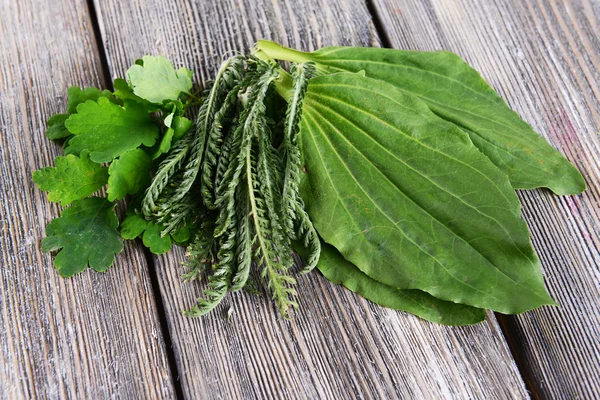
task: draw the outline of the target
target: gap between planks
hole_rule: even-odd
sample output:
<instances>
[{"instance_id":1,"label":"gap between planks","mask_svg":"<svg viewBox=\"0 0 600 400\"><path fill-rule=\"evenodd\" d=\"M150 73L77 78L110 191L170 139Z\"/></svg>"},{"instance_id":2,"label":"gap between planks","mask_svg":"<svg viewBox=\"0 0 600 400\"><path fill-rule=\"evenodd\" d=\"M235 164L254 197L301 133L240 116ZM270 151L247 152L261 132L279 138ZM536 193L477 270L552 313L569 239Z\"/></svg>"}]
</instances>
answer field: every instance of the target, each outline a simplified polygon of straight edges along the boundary
<instances>
[{"instance_id":1,"label":"gap between planks","mask_svg":"<svg viewBox=\"0 0 600 400\"><path fill-rule=\"evenodd\" d=\"M179 371L174 353L170 329L163 301L161 294L153 256L148 248L143 247L144 256L147 264L152 293L155 300L156 309L164 342L166 358L171 372L171 380L175 393L176 399L184 399L183 388L179 379ZM86 0L88 10L94 36L97 47L101 70L106 88L112 91L114 90L112 79L100 28L96 10L93 0Z\"/></svg>"}]
</instances>

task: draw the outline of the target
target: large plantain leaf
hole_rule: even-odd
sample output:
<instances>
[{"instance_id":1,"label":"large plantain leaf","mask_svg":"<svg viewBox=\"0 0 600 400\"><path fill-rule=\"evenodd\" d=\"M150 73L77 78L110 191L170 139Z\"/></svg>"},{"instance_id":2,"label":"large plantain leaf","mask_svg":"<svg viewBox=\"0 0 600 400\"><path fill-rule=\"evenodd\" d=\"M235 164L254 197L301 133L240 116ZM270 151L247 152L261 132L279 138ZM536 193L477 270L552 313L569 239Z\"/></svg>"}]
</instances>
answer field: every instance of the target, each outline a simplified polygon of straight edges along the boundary
<instances>
[{"instance_id":1,"label":"large plantain leaf","mask_svg":"<svg viewBox=\"0 0 600 400\"><path fill-rule=\"evenodd\" d=\"M507 313L521 312L546 304L554 304L544 288L539 261L531 245L527 227L520 217L520 204L507 179L471 142L466 134L455 126L437 117L416 97L402 92L392 85L356 74L339 73L312 79L306 96L301 129L301 146L308 178L303 180L302 189L309 213L323 239L337 248L342 255L370 277L387 285L402 289L421 289L440 299Z\"/></svg>"},{"instance_id":2,"label":"large plantain leaf","mask_svg":"<svg viewBox=\"0 0 600 400\"><path fill-rule=\"evenodd\" d=\"M432 322L448 325L470 325L483 321L486 315L484 310L456 303L440 300L420 290L406 290L396 289L381 283L371 278L350 262L344 259L342 255L332 246L322 242L321 253L318 268L326 278L335 283L341 284L352 291L382 306L411 313Z\"/></svg>"},{"instance_id":3,"label":"large plantain leaf","mask_svg":"<svg viewBox=\"0 0 600 400\"><path fill-rule=\"evenodd\" d=\"M506 103L482 78L480 74L454 53L444 51L426 52L373 48L351 47L326 47L312 53L302 52L286 48L272 42L260 41L256 47L274 58L297 62L314 61L320 74L348 71L353 72L365 71L368 77L376 78L392 84L406 92L418 96L438 116L457 125L467 132L474 144L508 176L514 188L523 189L546 187L558 194L576 194L585 190L585 183L579 171L541 137L515 112L510 109Z\"/></svg>"}]
</instances>

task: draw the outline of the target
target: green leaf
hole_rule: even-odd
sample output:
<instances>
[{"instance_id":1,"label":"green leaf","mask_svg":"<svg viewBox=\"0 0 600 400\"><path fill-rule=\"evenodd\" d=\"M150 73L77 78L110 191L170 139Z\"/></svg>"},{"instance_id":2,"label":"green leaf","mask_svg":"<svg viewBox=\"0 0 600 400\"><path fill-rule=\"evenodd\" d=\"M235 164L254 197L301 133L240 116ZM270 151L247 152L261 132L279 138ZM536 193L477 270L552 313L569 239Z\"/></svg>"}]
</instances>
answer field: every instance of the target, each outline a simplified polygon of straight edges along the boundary
<instances>
[{"instance_id":1,"label":"green leaf","mask_svg":"<svg viewBox=\"0 0 600 400\"><path fill-rule=\"evenodd\" d=\"M154 147L152 152L151 152L153 160L169 152L173 144L177 142L180 139L188 132L192 125L191 121L185 117L175 116L173 118L173 114L171 114L165 119L165 123L168 128L158 145Z\"/></svg>"},{"instance_id":2,"label":"green leaf","mask_svg":"<svg viewBox=\"0 0 600 400\"><path fill-rule=\"evenodd\" d=\"M110 267L114 261L114 256L123 250L123 242L117 231L118 221L114 211L114 204L102 198L92 197L75 201L72 206L64 210L60 216L49 223L46 228L47 237L42 240L42 251L47 252L60 250L55 258L54 265L62 277L69 277L84 270L88 264L92 268L97 271L104 271Z\"/></svg>"},{"instance_id":3,"label":"green leaf","mask_svg":"<svg viewBox=\"0 0 600 400\"><path fill-rule=\"evenodd\" d=\"M159 110L160 107L134 94L128 83L122 78L118 78L114 80L113 86L115 90L114 93L121 100L130 102L132 101L137 103L145 107L149 112L153 112Z\"/></svg>"},{"instance_id":4,"label":"green leaf","mask_svg":"<svg viewBox=\"0 0 600 400\"><path fill-rule=\"evenodd\" d=\"M171 149L171 145L175 130L169 127L163 136L159 145L153 148L152 157L153 160L159 157L163 154L166 154Z\"/></svg>"},{"instance_id":5,"label":"green leaf","mask_svg":"<svg viewBox=\"0 0 600 400\"><path fill-rule=\"evenodd\" d=\"M112 162L109 168L108 188L107 192L109 201L119 200L123 198L128 194L134 194L148 186L150 182L150 177L151 159L142 149L134 149L124 153L117 159Z\"/></svg>"},{"instance_id":6,"label":"green leaf","mask_svg":"<svg viewBox=\"0 0 600 400\"><path fill-rule=\"evenodd\" d=\"M190 229L186 226L184 226L174 231L171 235L173 241L178 244L183 244L188 242L191 236L191 234Z\"/></svg>"},{"instance_id":7,"label":"green leaf","mask_svg":"<svg viewBox=\"0 0 600 400\"><path fill-rule=\"evenodd\" d=\"M85 88L84 90L76 86L73 86L68 88L68 98L67 113L72 114L77 112L77 106L89 100L98 101L99 98L104 97L114 102L115 100L113 94L108 90L100 90L96 88L92 87Z\"/></svg>"},{"instance_id":8,"label":"green leaf","mask_svg":"<svg viewBox=\"0 0 600 400\"><path fill-rule=\"evenodd\" d=\"M140 236L144 232L147 227L148 223L142 216L138 214L133 213L126 216L126 218L122 221L121 226L121 235L123 239L128 240L132 240Z\"/></svg>"},{"instance_id":9,"label":"green leaf","mask_svg":"<svg viewBox=\"0 0 600 400\"><path fill-rule=\"evenodd\" d=\"M142 144L149 147L154 144L158 135L158 127L153 123L144 107L134 102L128 103L124 107L111 103L107 98L100 98L98 102L88 101L77 107L77 114L70 116L66 123L67 129L75 135L70 141L66 150L67 154L77 154L83 150L89 150L91 159L96 162L109 162L126 152L134 149Z\"/></svg>"},{"instance_id":10,"label":"green leaf","mask_svg":"<svg viewBox=\"0 0 600 400\"><path fill-rule=\"evenodd\" d=\"M70 114L55 114L48 119L48 128L46 132L47 137L52 140L63 139L71 136L71 133L67 130L65 126L65 122L68 118Z\"/></svg>"},{"instance_id":11,"label":"green leaf","mask_svg":"<svg viewBox=\"0 0 600 400\"><path fill-rule=\"evenodd\" d=\"M165 58L161 56L156 57L150 56L144 56L142 60L142 65L133 65L127 72L127 77L136 95L153 103L161 103L166 100L177 100L181 93L189 93L192 86L192 72L185 68L181 68L176 71L171 63Z\"/></svg>"},{"instance_id":12,"label":"green leaf","mask_svg":"<svg viewBox=\"0 0 600 400\"><path fill-rule=\"evenodd\" d=\"M36 171L33 174L33 180L40 189L48 192L48 199L53 202L60 202L63 206L94 193L105 185L108 179L108 169L90 160L89 155L87 151L82 151L79 157L73 155L61 156L56 157L55 162L56 167L46 167Z\"/></svg>"},{"instance_id":13,"label":"green leaf","mask_svg":"<svg viewBox=\"0 0 600 400\"><path fill-rule=\"evenodd\" d=\"M472 144L467 135L455 126L435 116L422 101L384 82L348 73L340 73L312 79L305 99L301 131L301 145L307 173L302 183L302 192L315 227L324 240L337 248L344 257L373 279L395 288L423 290L440 299L507 313L518 313L546 304L555 304L545 290L539 261L531 245L527 226L520 217L520 204L506 177Z\"/></svg>"},{"instance_id":14,"label":"green leaf","mask_svg":"<svg viewBox=\"0 0 600 400\"><path fill-rule=\"evenodd\" d=\"M176 107L173 107L172 111L165 117L164 116L163 122L166 127L171 127L172 122L176 111Z\"/></svg>"},{"instance_id":15,"label":"green leaf","mask_svg":"<svg viewBox=\"0 0 600 400\"><path fill-rule=\"evenodd\" d=\"M313 53L307 53L285 48L273 42L260 41L257 47L272 57L297 62L314 61L320 74L326 74L345 71L354 72L364 71L366 75L392 84L401 90L419 97L438 116L457 125L468 133L474 144L508 176L514 188L527 189L547 187L557 194L576 194L585 190L585 183L580 173L569 161L542 138L515 112L510 109L506 103L482 78L479 73L468 65L457 55L446 51L424 52L374 48L350 47L325 47Z\"/></svg>"},{"instance_id":16,"label":"green leaf","mask_svg":"<svg viewBox=\"0 0 600 400\"><path fill-rule=\"evenodd\" d=\"M56 114L48 119L48 128L46 132L46 135L49 139L54 140L67 138L72 135L65 126L66 121L70 115L76 112L76 107L80 104L88 100L96 101L101 97L107 97L111 102L116 102L116 100L110 91L106 90L102 91L96 88L90 87L83 90L76 86L73 86L68 89L68 95L67 114Z\"/></svg>"},{"instance_id":17,"label":"green leaf","mask_svg":"<svg viewBox=\"0 0 600 400\"><path fill-rule=\"evenodd\" d=\"M321 242L321 256L317 267L326 278L335 284L341 284L350 290L373 302L382 306L411 313L432 322L448 325L470 325L483 321L486 315L484 310L456 303L440 300L420 290L399 290L381 283L371 278L350 262L344 259L342 255L332 246Z\"/></svg>"},{"instance_id":18,"label":"green leaf","mask_svg":"<svg viewBox=\"0 0 600 400\"><path fill-rule=\"evenodd\" d=\"M143 234L143 243L152 253L157 254L162 254L170 250L172 243L170 236L168 235L161 236L161 231L164 229L162 225L152 222L148 222L147 227Z\"/></svg>"},{"instance_id":19,"label":"green leaf","mask_svg":"<svg viewBox=\"0 0 600 400\"><path fill-rule=\"evenodd\" d=\"M172 238L168 235L161 236L161 232L165 228L160 224L145 220L143 216L139 214L131 213L121 222L121 236L127 240L132 240L141 236L143 239L143 243L153 254L161 254L169 251L172 245ZM173 233L173 241L180 243L186 242L190 236L189 229L184 227Z\"/></svg>"},{"instance_id":20,"label":"green leaf","mask_svg":"<svg viewBox=\"0 0 600 400\"><path fill-rule=\"evenodd\" d=\"M179 116L175 116L170 127L175 130L174 131L172 142L173 143L182 138L190 129L192 125L191 121L185 117Z\"/></svg>"}]
</instances>

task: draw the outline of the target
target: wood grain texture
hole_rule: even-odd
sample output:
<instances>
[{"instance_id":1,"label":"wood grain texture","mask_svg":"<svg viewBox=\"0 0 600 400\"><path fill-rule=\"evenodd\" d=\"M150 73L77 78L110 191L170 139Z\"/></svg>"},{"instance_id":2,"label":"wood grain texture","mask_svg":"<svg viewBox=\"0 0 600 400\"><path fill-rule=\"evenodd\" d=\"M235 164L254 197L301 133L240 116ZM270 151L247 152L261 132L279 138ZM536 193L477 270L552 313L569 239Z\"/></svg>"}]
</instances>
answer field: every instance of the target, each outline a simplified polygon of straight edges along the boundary
<instances>
[{"instance_id":1,"label":"wood grain texture","mask_svg":"<svg viewBox=\"0 0 600 400\"><path fill-rule=\"evenodd\" d=\"M525 0L486 2L471 0L444 1L440 0L374 0L375 8L391 45L397 48L425 50L447 49L460 54L489 81L518 113L581 170L588 185L587 191L580 196L559 197L542 190L520 192L524 217L531 228L533 243L541 258L549 291L560 304L560 308L544 308L516 317L504 317L503 321L510 332L511 342L521 369L537 397L556 399L595 398L600 392L600 87L600 2L587 0Z\"/></svg>"},{"instance_id":2,"label":"wood grain texture","mask_svg":"<svg viewBox=\"0 0 600 400\"><path fill-rule=\"evenodd\" d=\"M98 86L101 82L97 48L86 3L82 1L7 1L0 1L0 182L0 337L0 399L65 398L148 398L173 397L174 392L145 258L139 248L128 245L114 268L105 274L85 272L69 280L61 278L52 266L52 258L39 250L46 222L58 215L59 208L49 203L31 181L31 171L52 163L52 158L60 153L60 147L47 140L44 135L47 117L66 108L66 92L69 85Z\"/></svg>"},{"instance_id":3,"label":"wood grain texture","mask_svg":"<svg viewBox=\"0 0 600 400\"><path fill-rule=\"evenodd\" d=\"M271 303L263 297L242 293L231 295L211 314L198 320L180 316L180 310L193 304L202 289L202 284L182 284L180 278L183 253L180 249L155 260L179 372L179 381L187 398L524 398L528 396L494 317L490 317L486 324L465 328L448 328L421 321L415 317L376 306L340 287L332 285L316 272L299 279L300 310L292 321L282 321ZM112 0L95 2L111 74L121 77L132 62L144 54L163 54L180 66L187 66L197 71L196 82L211 78L228 51L247 50L258 38L270 38L294 47L309 49L331 44L379 45L365 5L359 1L261 1L173 2L161 0L123 2ZM226 315L229 310L233 312L231 325L227 323Z\"/></svg>"}]
</instances>

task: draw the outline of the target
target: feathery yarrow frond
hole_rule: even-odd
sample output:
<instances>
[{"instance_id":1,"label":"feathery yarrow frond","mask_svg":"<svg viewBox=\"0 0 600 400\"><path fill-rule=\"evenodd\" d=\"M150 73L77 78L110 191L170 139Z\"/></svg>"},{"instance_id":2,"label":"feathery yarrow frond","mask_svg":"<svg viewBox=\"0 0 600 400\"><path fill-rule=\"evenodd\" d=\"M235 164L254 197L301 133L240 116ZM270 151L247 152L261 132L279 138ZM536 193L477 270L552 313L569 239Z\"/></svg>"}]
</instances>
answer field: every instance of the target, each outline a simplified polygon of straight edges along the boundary
<instances>
[{"instance_id":1,"label":"feathery yarrow frond","mask_svg":"<svg viewBox=\"0 0 600 400\"><path fill-rule=\"evenodd\" d=\"M300 181L301 158L300 151L297 144L297 137L302 114L302 104L308 85L309 79L315 75L315 69L313 63L305 63L301 64L293 64L291 68L291 73L293 81L293 90L292 95L288 102L285 119L283 143L282 145L283 159L283 164L285 169L284 178L282 200L282 208L284 216L284 224L290 237L295 240L294 229L294 225L297 219L296 210L296 203L300 196L298 188Z\"/></svg>"},{"instance_id":2,"label":"feathery yarrow frond","mask_svg":"<svg viewBox=\"0 0 600 400\"><path fill-rule=\"evenodd\" d=\"M208 274L208 286L196 304L184 314L192 316L204 315L218 305L229 291L235 291L247 287L252 266L258 268L268 291L282 315L288 317L291 310L297 306L294 287L296 280L291 274L293 263L291 241L299 238L308 250L309 257L305 261L305 271L313 269L319 259L320 241L305 209L299 192L301 157L297 142L303 99L314 70L311 64L292 65L292 86L286 114L270 112L269 106L277 101L273 83L287 74L276 62L261 60L251 56L234 56L223 63L214 82L209 85L194 128L190 133L176 143L171 152L161 164L143 200L142 209L145 217L162 223L165 233L171 232L191 221L198 227L188 248L184 280L196 279L204 273Z\"/></svg>"},{"instance_id":3,"label":"feathery yarrow frond","mask_svg":"<svg viewBox=\"0 0 600 400\"><path fill-rule=\"evenodd\" d=\"M168 184L173 182L173 178L177 175L185 161L191 146L195 138L194 129L190 129L183 138L176 142L166 159L161 162L155 175L150 185L146 191L142 203L142 211L147 219L156 219L153 215L158 208L156 204L161 196Z\"/></svg>"}]
</instances>

